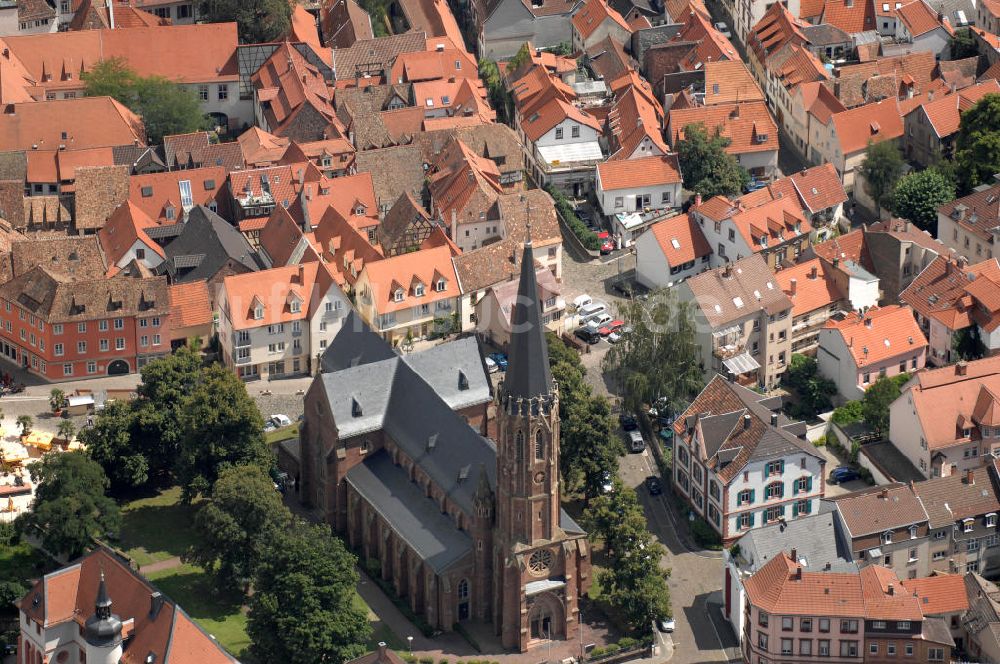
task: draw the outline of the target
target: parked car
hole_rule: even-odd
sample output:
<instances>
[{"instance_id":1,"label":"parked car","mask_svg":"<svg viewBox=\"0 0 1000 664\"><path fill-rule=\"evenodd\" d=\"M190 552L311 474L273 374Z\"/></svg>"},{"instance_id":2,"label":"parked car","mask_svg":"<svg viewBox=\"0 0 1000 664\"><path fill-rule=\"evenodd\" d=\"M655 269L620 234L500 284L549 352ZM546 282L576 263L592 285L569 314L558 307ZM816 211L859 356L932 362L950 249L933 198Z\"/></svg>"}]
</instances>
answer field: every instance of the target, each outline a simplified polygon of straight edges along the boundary
<instances>
[{"instance_id":1,"label":"parked car","mask_svg":"<svg viewBox=\"0 0 1000 664\"><path fill-rule=\"evenodd\" d=\"M724 22L718 22L714 26L718 32L728 39L732 39L732 35L729 30L728 25Z\"/></svg>"},{"instance_id":2,"label":"parked car","mask_svg":"<svg viewBox=\"0 0 1000 664\"><path fill-rule=\"evenodd\" d=\"M508 366L508 359L505 353L499 352L488 354L488 358L494 361L494 362L498 367L500 371L506 371Z\"/></svg>"},{"instance_id":3,"label":"parked car","mask_svg":"<svg viewBox=\"0 0 1000 664\"><path fill-rule=\"evenodd\" d=\"M848 481L860 479L860 475L858 471L848 466L839 466L830 472L829 483L834 484L839 484Z\"/></svg>"},{"instance_id":4,"label":"parked car","mask_svg":"<svg viewBox=\"0 0 1000 664\"><path fill-rule=\"evenodd\" d=\"M588 294L582 294L573 299L573 303L574 307L579 310L588 305L590 305L593 301L592 297Z\"/></svg>"},{"instance_id":5,"label":"parked car","mask_svg":"<svg viewBox=\"0 0 1000 664\"><path fill-rule=\"evenodd\" d=\"M662 495L662 486L659 479L654 476L648 476L645 481L645 484L650 495Z\"/></svg>"},{"instance_id":6,"label":"parked car","mask_svg":"<svg viewBox=\"0 0 1000 664\"><path fill-rule=\"evenodd\" d=\"M619 422L624 431L630 431L638 429L638 425L637 418L632 413L624 412L619 415Z\"/></svg>"},{"instance_id":7,"label":"parked car","mask_svg":"<svg viewBox=\"0 0 1000 664\"><path fill-rule=\"evenodd\" d=\"M601 243L600 248L600 254L605 255L611 253L614 249L614 243L608 231L602 231L596 234Z\"/></svg>"},{"instance_id":8,"label":"parked car","mask_svg":"<svg viewBox=\"0 0 1000 664\"><path fill-rule=\"evenodd\" d=\"M640 453L644 451L646 446L641 432L637 430L632 430L627 432L629 440L629 447L631 452L636 453Z\"/></svg>"},{"instance_id":9,"label":"parked car","mask_svg":"<svg viewBox=\"0 0 1000 664\"><path fill-rule=\"evenodd\" d=\"M495 373L499 371L499 367L495 361L491 357L486 357L485 362L487 369L488 373Z\"/></svg>"},{"instance_id":10,"label":"parked car","mask_svg":"<svg viewBox=\"0 0 1000 664\"><path fill-rule=\"evenodd\" d=\"M607 337L612 333L617 331L624 326L624 321L616 319L604 325L599 328L599 332L602 336Z\"/></svg>"},{"instance_id":11,"label":"parked car","mask_svg":"<svg viewBox=\"0 0 1000 664\"><path fill-rule=\"evenodd\" d=\"M265 422L264 431L266 432L270 432L286 426L290 426L292 422L288 416L283 414L274 414Z\"/></svg>"},{"instance_id":12,"label":"parked car","mask_svg":"<svg viewBox=\"0 0 1000 664\"><path fill-rule=\"evenodd\" d=\"M674 632L675 628L675 620L671 617L666 617L668 618L657 620L657 626L660 631L666 633L670 633Z\"/></svg>"},{"instance_id":13,"label":"parked car","mask_svg":"<svg viewBox=\"0 0 1000 664\"><path fill-rule=\"evenodd\" d=\"M606 312L595 314L586 319L588 325L593 326L599 330L600 328L609 324L614 320L611 314Z\"/></svg>"},{"instance_id":14,"label":"parked car","mask_svg":"<svg viewBox=\"0 0 1000 664\"><path fill-rule=\"evenodd\" d=\"M584 341L590 344L597 344L600 340L600 335L596 328L589 326L585 326L578 328L574 331L574 335Z\"/></svg>"},{"instance_id":15,"label":"parked car","mask_svg":"<svg viewBox=\"0 0 1000 664\"><path fill-rule=\"evenodd\" d=\"M607 305L600 301L592 301L587 304L578 308L577 312L582 321L607 312Z\"/></svg>"},{"instance_id":16,"label":"parked car","mask_svg":"<svg viewBox=\"0 0 1000 664\"><path fill-rule=\"evenodd\" d=\"M751 179L749 183L744 187L744 193L750 193L754 191L758 190L766 186L766 183L755 179Z\"/></svg>"}]
</instances>

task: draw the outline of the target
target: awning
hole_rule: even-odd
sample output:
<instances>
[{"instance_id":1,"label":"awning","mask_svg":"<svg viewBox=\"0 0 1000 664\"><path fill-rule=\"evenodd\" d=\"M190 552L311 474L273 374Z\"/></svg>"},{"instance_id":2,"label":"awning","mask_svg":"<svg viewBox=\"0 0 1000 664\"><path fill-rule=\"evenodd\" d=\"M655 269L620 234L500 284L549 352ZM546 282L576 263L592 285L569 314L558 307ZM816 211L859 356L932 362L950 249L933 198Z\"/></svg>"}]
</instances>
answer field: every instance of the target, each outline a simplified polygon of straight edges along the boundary
<instances>
[{"instance_id":1,"label":"awning","mask_svg":"<svg viewBox=\"0 0 1000 664\"><path fill-rule=\"evenodd\" d=\"M33 431L28 434L24 441L24 444L45 451L52 449L52 442L54 435L48 432L37 431Z\"/></svg>"},{"instance_id":2,"label":"awning","mask_svg":"<svg viewBox=\"0 0 1000 664\"><path fill-rule=\"evenodd\" d=\"M871 559L881 559L882 555L882 550L877 547L868 550L867 553Z\"/></svg>"},{"instance_id":3,"label":"awning","mask_svg":"<svg viewBox=\"0 0 1000 664\"><path fill-rule=\"evenodd\" d=\"M748 353L745 352L723 361L724 366L734 375L739 375L751 372L760 368L759 363Z\"/></svg>"},{"instance_id":4,"label":"awning","mask_svg":"<svg viewBox=\"0 0 1000 664\"><path fill-rule=\"evenodd\" d=\"M712 332L712 336L715 338L726 336L737 333L742 331L742 325L734 325Z\"/></svg>"},{"instance_id":5,"label":"awning","mask_svg":"<svg viewBox=\"0 0 1000 664\"><path fill-rule=\"evenodd\" d=\"M565 587L565 579L547 579L538 581L530 582L525 585L525 591L527 596L531 596L540 593Z\"/></svg>"}]
</instances>

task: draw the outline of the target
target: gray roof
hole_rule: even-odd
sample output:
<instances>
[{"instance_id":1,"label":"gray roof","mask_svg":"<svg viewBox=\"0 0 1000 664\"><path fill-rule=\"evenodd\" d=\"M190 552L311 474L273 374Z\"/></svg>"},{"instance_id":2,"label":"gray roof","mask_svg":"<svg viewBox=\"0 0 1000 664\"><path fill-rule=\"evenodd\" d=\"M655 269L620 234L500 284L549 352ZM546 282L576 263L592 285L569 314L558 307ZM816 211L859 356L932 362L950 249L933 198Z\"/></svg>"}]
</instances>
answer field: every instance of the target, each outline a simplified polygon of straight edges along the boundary
<instances>
[{"instance_id":1,"label":"gray roof","mask_svg":"<svg viewBox=\"0 0 1000 664\"><path fill-rule=\"evenodd\" d=\"M773 458L790 453L802 452L819 459L824 458L811 443L797 437L796 432L799 423L791 420L782 413L780 402L776 405L772 398L762 398L761 395L737 383L732 383L733 391L747 407L752 412L762 420L769 422L771 413L776 411L778 416L778 428L768 426L749 459L760 459Z\"/></svg>"},{"instance_id":2,"label":"gray roof","mask_svg":"<svg viewBox=\"0 0 1000 664\"><path fill-rule=\"evenodd\" d=\"M314 380L322 380L331 412L340 438L350 437L377 430L382 427L388 405L390 391L397 365L396 360L391 360L352 367L335 372L322 374Z\"/></svg>"},{"instance_id":3,"label":"gray roof","mask_svg":"<svg viewBox=\"0 0 1000 664\"><path fill-rule=\"evenodd\" d=\"M745 561L744 569L753 573L777 555L795 548L797 557L806 561L806 569L810 571L854 572L858 569L852 558L852 553L833 510L828 504L821 503L821 511L816 514L798 518L784 523L780 522L752 530L738 540L741 558Z\"/></svg>"},{"instance_id":4,"label":"gray roof","mask_svg":"<svg viewBox=\"0 0 1000 664\"><path fill-rule=\"evenodd\" d=\"M402 538L420 557L439 574L468 555L472 552L472 540L465 531L459 530L454 522L442 513L437 503L420 490L409 478L402 468L393 464L388 454L384 450L375 453L347 472L346 480L371 506L375 508L396 534ZM475 488L477 476L471 475L465 482Z\"/></svg>"},{"instance_id":5,"label":"gray roof","mask_svg":"<svg viewBox=\"0 0 1000 664\"><path fill-rule=\"evenodd\" d=\"M453 409L459 409L492 400L491 386L476 338L471 336L438 345L422 351L403 355L403 360L432 387L437 394ZM460 374L465 377L463 383Z\"/></svg>"},{"instance_id":6,"label":"gray roof","mask_svg":"<svg viewBox=\"0 0 1000 664\"><path fill-rule=\"evenodd\" d=\"M372 330L352 307L350 312L345 318L340 329L321 358L322 373L337 371L351 367L394 358L396 354L388 343Z\"/></svg>"},{"instance_id":7,"label":"gray roof","mask_svg":"<svg viewBox=\"0 0 1000 664\"><path fill-rule=\"evenodd\" d=\"M157 274L169 274L173 283L182 283L207 280L213 277L230 258L243 265L250 271L256 271L262 268L254 251L240 231L217 214L203 206L195 206L189 212L179 235L165 245L166 260L157 267ZM191 258L200 254L204 257L196 262Z\"/></svg>"},{"instance_id":8,"label":"gray roof","mask_svg":"<svg viewBox=\"0 0 1000 664\"><path fill-rule=\"evenodd\" d=\"M552 379L549 367L545 329L542 323L541 305L539 301L534 259L529 230L523 253L519 286L511 318L511 336L509 350L509 364L504 383L504 391L510 396L528 399L549 394L552 389Z\"/></svg>"},{"instance_id":9,"label":"gray roof","mask_svg":"<svg viewBox=\"0 0 1000 664\"><path fill-rule=\"evenodd\" d=\"M865 455L871 461L892 481L899 482L924 481L924 476L904 454L898 450L892 442L886 440L866 444L861 447L860 453Z\"/></svg>"}]
</instances>

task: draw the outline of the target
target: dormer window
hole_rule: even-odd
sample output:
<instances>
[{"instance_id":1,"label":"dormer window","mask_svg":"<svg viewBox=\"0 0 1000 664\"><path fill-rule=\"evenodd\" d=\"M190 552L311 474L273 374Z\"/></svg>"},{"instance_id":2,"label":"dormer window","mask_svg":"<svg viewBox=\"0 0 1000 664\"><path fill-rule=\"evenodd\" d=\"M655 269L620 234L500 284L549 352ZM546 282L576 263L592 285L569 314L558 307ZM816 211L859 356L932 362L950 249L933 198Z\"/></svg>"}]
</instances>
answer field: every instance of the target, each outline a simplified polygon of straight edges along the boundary
<instances>
[{"instance_id":1,"label":"dormer window","mask_svg":"<svg viewBox=\"0 0 1000 664\"><path fill-rule=\"evenodd\" d=\"M264 316L264 307L258 304L254 309L253 316L255 320L262 320Z\"/></svg>"},{"instance_id":2,"label":"dormer window","mask_svg":"<svg viewBox=\"0 0 1000 664\"><path fill-rule=\"evenodd\" d=\"M294 300L290 302L290 313L300 313L301 309L301 304L298 300Z\"/></svg>"},{"instance_id":3,"label":"dormer window","mask_svg":"<svg viewBox=\"0 0 1000 664\"><path fill-rule=\"evenodd\" d=\"M985 515L985 522L986 526L991 528L996 526L997 518L996 513L989 513Z\"/></svg>"},{"instance_id":4,"label":"dormer window","mask_svg":"<svg viewBox=\"0 0 1000 664\"><path fill-rule=\"evenodd\" d=\"M424 288L423 284L416 284L414 288L414 295L418 297L420 297L424 295Z\"/></svg>"},{"instance_id":5,"label":"dormer window","mask_svg":"<svg viewBox=\"0 0 1000 664\"><path fill-rule=\"evenodd\" d=\"M893 540L893 535L891 531L887 531L882 534L881 540L883 545L891 544Z\"/></svg>"},{"instance_id":6,"label":"dormer window","mask_svg":"<svg viewBox=\"0 0 1000 664\"><path fill-rule=\"evenodd\" d=\"M365 207L363 205L359 205L355 207L354 212L355 215L360 216L364 215L366 211Z\"/></svg>"},{"instance_id":7,"label":"dormer window","mask_svg":"<svg viewBox=\"0 0 1000 664\"><path fill-rule=\"evenodd\" d=\"M917 535L918 529L916 525L911 525L909 529L910 540L911 539L916 539Z\"/></svg>"},{"instance_id":8,"label":"dormer window","mask_svg":"<svg viewBox=\"0 0 1000 664\"><path fill-rule=\"evenodd\" d=\"M402 288L395 290L393 298L395 302L402 302L404 298L404 294Z\"/></svg>"},{"instance_id":9,"label":"dormer window","mask_svg":"<svg viewBox=\"0 0 1000 664\"><path fill-rule=\"evenodd\" d=\"M175 207L169 206L165 210L165 218L169 220L174 220L176 215Z\"/></svg>"},{"instance_id":10,"label":"dormer window","mask_svg":"<svg viewBox=\"0 0 1000 664\"><path fill-rule=\"evenodd\" d=\"M439 279L435 285L435 290L438 292L443 292L446 288L446 283L444 279Z\"/></svg>"}]
</instances>

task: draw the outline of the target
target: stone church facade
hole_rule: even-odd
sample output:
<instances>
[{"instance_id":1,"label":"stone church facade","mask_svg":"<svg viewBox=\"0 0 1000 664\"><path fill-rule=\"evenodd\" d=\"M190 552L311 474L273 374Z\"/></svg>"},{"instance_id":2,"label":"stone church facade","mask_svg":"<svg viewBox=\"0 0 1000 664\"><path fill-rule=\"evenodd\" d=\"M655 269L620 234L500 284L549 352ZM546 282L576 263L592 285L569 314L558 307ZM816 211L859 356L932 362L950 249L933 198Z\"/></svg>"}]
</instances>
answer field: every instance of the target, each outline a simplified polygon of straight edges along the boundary
<instances>
[{"instance_id":1,"label":"stone church facade","mask_svg":"<svg viewBox=\"0 0 1000 664\"><path fill-rule=\"evenodd\" d=\"M507 375L494 394L475 339L462 339L401 358L352 313L323 358L323 370L306 393L300 457L301 499L319 512L364 560L377 564L381 576L432 626L445 631L466 620L490 623L506 648L522 652L551 639L572 639L578 637L579 597L589 588L590 560L586 533L560 508L558 388L550 375L530 241L524 248L519 293L512 316L513 330Z\"/></svg>"}]
</instances>

